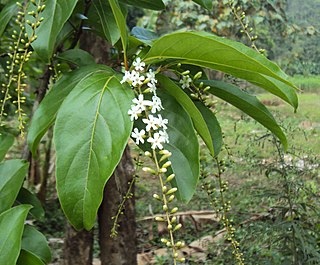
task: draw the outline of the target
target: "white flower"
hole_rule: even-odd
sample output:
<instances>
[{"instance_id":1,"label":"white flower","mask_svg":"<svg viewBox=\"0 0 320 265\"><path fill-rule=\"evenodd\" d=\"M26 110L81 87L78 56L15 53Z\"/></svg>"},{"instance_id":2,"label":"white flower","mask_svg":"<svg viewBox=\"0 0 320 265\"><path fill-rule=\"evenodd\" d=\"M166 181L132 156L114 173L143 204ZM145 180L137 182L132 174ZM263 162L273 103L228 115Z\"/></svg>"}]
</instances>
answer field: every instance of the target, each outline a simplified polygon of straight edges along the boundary
<instances>
[{"instance_id":1,"label":"white flower","mask_svg":"<svg viewBox=\"0 0 320 265\"><path fill-rule=\"evenodd\" d=\"M150 143L151 143L151 148L153 149L160 148L158 149L163 149L163 144L162 146L163 140L163 139L160 135L159 133L156 133L152 136L154 137L150 137L146 140Z\"/></svg>"},{"instance_id":2,"label":"white flower","mask_svg":"<svg viewBox=\"0 0 320 265\"><path fill-rule=\"evenodd\" d=\"M162 129L167 129L168 119L163 119L161 115L162 114L158 114L157 123L160 125L158 126L164 128Z\"/></svg>"},{"instance_id":3,"label":"white flower","mask_svg":"<svg viewBox=\"0 0 320 265\"><path fill-rule=\"evenodd\" d=\"M183 89L191 87L190 86L190 82L191 84L192 80L189 75L185 75L187 76L183 76L181 80L178 82L183 85L181 86Z\"/></svg>"},{"instance_id":4,"label":"white flower","mask_svg":"<svg viewBox=\"0 0 320 265\"><path fill-rule=\"evenodd\" d=\"M151 92L155 94L156 92L156 88L157 90L155 83L149 82L147 84L148 88L149 86L150 92Z\"/></svg>"},{"instance_id":5,"label":"white flower","mask_svg":"<svg viewBox=\"0 0 320 265\"><path fill-rule=\"evenodd\" d=\"M159 132L160 136L163 143L169 143L169 137L166 131L164 130L160 131Z\"/></svg>"},{"instance_id":6,"label":"white flower","mask_svg":"<svg viewBox=\"0 0 320 265\"><path fill-rule=\"evenodd\" d=\"M152 130L150 129L157 130L159 126L158 121L159 120L152 115L150 115L149 114L148 119L144 119L142 120L146 125L146 131L150 132L148 131Z\"/></svg>"},{"instance_id":7,"label":"white flower","mask_svg":"<svg viewBox=\"0 0 320 265\"><path fill-rule=\"evenodd\" d=\"M125 75L124 75L122 80L119 82L122 84L125 82L131 83L131 80L132 76L130 72L131 71L125 71Z\"/></svg>"},{"instance_id":8,"label":"white flower","mask_svg":"<svg viewBox=\"0 0 320 265\"><path fill-rule=\"evenodd\" d=\"M146 79L151 83L156 84L157 82L157 80L155 78L155 74L151 68L147 74L146 73L147 78Z\"/></svg>"},{"instance_id":9,"label":"white flower","mask_svg":"<svg viewBox=\"0 0 320 265\"><path fill-rule=\"evenodd\" d=\"M152 107L151 110L152 113L156 113L156 112L161 110L162 109L163 109L162 105L161 100L159 97L155 96L153 96L152 99L152 104L150 106Z\"/></svg>"},{"instance_id":10,"label":"white flower","mask_svg":"<svg viewBox=\"0 0 320 265\"><path fill-rule=\"evenodd\" d=\"M141 76L140 73L134 70L132 70L131 75L131 79L130 79L132 83L132 86L136 87L138 85L142 85L144 80L145 80L145 78L142 74Z\"/></svg>"},{"instance_id":11,"label":"white flower","mask_svg":"<svg viewBox=\"0 0 320 265\"><path fill-rule=\"evenodd\" d=\"M131 121L139 119L138 118L140 113L141 115L142 111L140 107L139 109L139 107L135 105L131 105L131 109L128 111L128 115L130 115L130 117Z\"/></svg>"},{"instance_id":12,"label":"white flower","mask_svg":"<svg viewBox=\"0 0 320 265\"><path fill-rule=\"evenodd\" d=\"M134 138L135 138L135 142L138 146L139 142L144 143L145 132L146 131L142 129L139 133L139 131L138 128L134 128L133 132L131 133L131 137Z\"/></svg>"},{"instance_id":13,"label":"white flower","mask_svg":"<svg viewBox=\"0 0 320 265\"><path fill-rule=\"evenodd\" d=\"M146 110L146 106L151 106L152 104L152 102L148 100L144 100L144 96L141 94L139 94L138 98L134 98L132 101L139 110L141 110L141 112L140 113L145 110Z\"/></svg>"},{"instance_id":14,"label":"white flower","mask_svg":"<svg viewBox=\"0 0 320 265\"><path fill-rule=\"evenodd\" d=\"M145 63L140 60L142 59L138 57L133 63L133 66L135 66L135 70L138 71L143 71L145 66Z\"/></svg>"}]
</instances>

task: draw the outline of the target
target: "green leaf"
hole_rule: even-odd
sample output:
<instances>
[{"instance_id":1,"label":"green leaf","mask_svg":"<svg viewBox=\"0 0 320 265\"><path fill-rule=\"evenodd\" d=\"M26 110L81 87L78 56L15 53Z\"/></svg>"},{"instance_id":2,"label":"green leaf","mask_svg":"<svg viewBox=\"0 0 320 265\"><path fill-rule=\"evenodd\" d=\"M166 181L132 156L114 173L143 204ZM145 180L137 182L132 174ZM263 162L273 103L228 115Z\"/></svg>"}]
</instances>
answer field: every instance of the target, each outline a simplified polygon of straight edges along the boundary
<instances>
[{"instance_id":1,"label":"green leaf","mask_svg":"<svg viewBox=\"0 0 320 265\"><path fill-rule=\"evenodd\" d=\"M191 0L194 2L209 10L212 10L213 6L213 1L211 0Z\"/></svg>"},{"instance_id":2,"label":"green leaf","mask_svg":"<svg viewBox=\"0 0 320 265\"><path fill-rule=\"evenodd\" d=\"M51 0L45 2L46 6L45 10L41 13L41 17L44 17L44 19L41 23L38 29L36 30L37 40L32 43L32 46L37 54L41 57L40 58L46 62L50 62L50 59L54 51L55 46L58 35L66 21L68 20L72 13L78 1L76 0L67 0L69 1L61 0ZM30 28L27 27L28 32L30 35Z\"/></svg>"},{"instance_id":3,"label":"green leaf","mask_svg":"<svg viewBox=\"0 0 320 265\"><path fill-rule=\"evenodd\" d=\"M22 249L31 253L37 257L41 260L46 263L49 263L51 260L51 252L46 239L45 236L32 226L26 225L24 229L23 236L22 235L21 249Z\"/></svg>"},{"instance_id":4,"label":"green leaf","mask_svg":"<svg viewBox=\"0 0 320 265\"><path fill-rule=\"evenodd\" d=\"M10 0L1 11L0 14L0 37L1 37L6 28L7 25L11 19L16 13L17 15L18 7L16 3L18 1L14 0Z\"/></svg>"},{"instance_id":5,"label":"green leaf","mask_svg":"<svg viewBox=\"0 0 320 265\"><path fill-rule=\"evenodd\" d=\"M216 117L212 111L207 107L202 104L204 103L199 102L195 102L195 104L199 111L201 112L202 116L206 123L210 133L213 144L214 150L214 156L217 156L220 152L222 147L223 141L222 131L219 123Z\"/></svg>"},{"instance_id":6,"label":"green leaf","mask_svg":"<svg viewBox=\"0 0 320 265\"><path fill-rule=\"evenodd\" d=\"M89 21L88 19L89 24L93 25L93 29L98 32L101 36L109 41L113 46L120 38L120 31L119 29L111 8L108 2L108 1L99 0L95 0L92 2L93 8L90 8L89 15L88 14Z\"/></svg>"},{"instance_id":7,"label":"green leaf","mask_svg":"<svg viewBox=\"0 0 320 265\"><path fill-rule=\"evenodd\" d=\"M27 205L21 205L10 209L0 214L0 264L11 265L15 265L19 255L20 250L22 233L23 233L24 223L31 206Z\"/></svg>"},{"instance_id":8,"label":"green leaf","mask_svg":"<svg viewBox=\"0 0 320 265\"><path fill-rule=\"evenodd\" d=\"M146 56L144 60L148 64L170 59L174 59L178 62L206 67L221 71L249 81L269 91L285 100L296 108L296 103L293 97L294 89L298 89L293 84L289 82L286 74L276 65L263 56L243 44L203 32L199 33L191 32L177 32L162 37L155 42ZM270 77L280 82L273 83L271 88L269 87L273 81L265 77ZM279 83L284 85L279 87Z\"/></svg>"},{"instance_id":9,"label":"green leaf","mask_svg":"<svg viewBox=\"0 0 320 265\"><path fill-rule=\"evenodd\" d=\"M39 258L35 255L28 251L22 249L20 252L20 253L19 257L17 261L17 265L45 265L45 263Z\"/></svg>"},{"instance_id":10,"label":"green leaf","mask_svg":"<svg viewBox=\"0 0 320 265\"><path fill-rule=\"evenodd\" d=\"M250 116L255 120L271 131L282 143L285 149L287 149L287 141L286 137L272 115L269 111L256 97L249 94L241 90L237 87L220 81L206 80L202 80L205 86L209 86L211 87L208 92L222 99L241 110Z\"/></svg>"},{"instance_id":11,"label":"green leaf","mask_svg":"<svg viewBox=\"0 0 320 265\"><path fill-rule=\"evenodd\" d=\"M14 141L14 136L10 134L8 134L0 133L0 162L4 159L6 154L12 145L13 145Z\"/></svg>"},{"instance_id":12,"label":"green leaf","mask_svg":"<svg viewBox=\"0 0 320 265\"><path fill-rule=\"evenodd\" d=\"M156 10L160 10L165 9L165 6L162 0L126 0L118 0L121 2L130 5L135 6L133 7L138 7L146 9Z\"/></svg>"},{"instance_id":13,"label":"green leaf","mask_svg":"<svg viewBox=\"0 0 320 265\"><path fill-rule=\"evenodd\" d=\"M112 12L116 21L117 27L119 29L120 33L121 40L124 53L124 57L126 60L127 54L126 50L127 52L128 39L128 35L126 23L126 20L122 12L121 11L118 1L119 0L108 0L112 10Z\"/></svg>"},{"instance_id":14,"label":"green leaf","mask_svg":"<svg viewBox=\"0 0 320 265\"><path fill-rule=\"evenodd\" d=\"M36 196L36 195L31 192L27 189L22 187L20 190L18 195L16 199L16 202L20 204L28 204L33 206L34 207L30 210L30 214L34 217L39 220L43 220L45 213L40 201L39 200Z\"/></svg>"},{"instance_id":15,"label":"green leaf","mask_svg":"<svg viewBox=\"0 0 320 265\"><path fill-rule=\"evenodd\" d=\"M92 64L95 64L95 60L91 54L81 49L71 49L59 54L57 57L57 58L68 62L75 65L80 66L84 66Z\"/></svg>"},{"instance_id":16,"label":"green leaf","mask_svg":"<svg viewBox=\"0 0 320 265\"><path fill-rule=\"evenodd\" d=\"M180 199L187 202L191 199L195 191L200 172L199 153L199 143L191 120L187 112L183 108L175 99L175 98L165 93L161 93L159 88L158 96L161 98L164 109L161 113L164 118L169 119L167 132L169 136L169 143L163 146L173 154L169 159L172 163L172 169L176 176L175 180Z\"/></svg>"},{"instance_id":17,"label":"green leaf","mask_svg":"<svg viewBox=\"0 0 320 265\"><path fill-rule=\"evenodd\" d=\"M134 27L131 32L132 35L144 43L148 45L152 45L153 41L158 38L157 34L144 28L138 27Z\"/></svg>"},{"instance_id":18,"label":"green leaf","mask_svg":"<svg viewBox=\"0 0 320 265\"><path fill-rule=\"evenodd\" d=\"M62 78L56 83L48 93L40 104L33 117L29 129L27 140L29 148L34 156L36 155L36 150L40 141L46 132L54 122L56 118L56 115L62 103L67 96L70 92L81 80L86 78L91 75L96 71L103 70L107 71L111 74L112 69L102 65L88 65L90 66L81 67L78 69L67 74L64 74Z\"/></svg>"},{"instance_id":19,"label":"green leaf","mask_svg":"<svg viewBox=\"0 0 320 265\"><path fill-rule=\"evenodd\" d=\"M13 204L23 183L25 177L28 169L28 163L21 160L8 160L0 163L0 213L10 208Z\"/></svg>"},{"instance_id":20,"label":"green leaf","mask_svg":"<svg viewBox=\"0 0 320 265\"><path fill-rule=\"evenodd\" d=\"M181 106L183 106L191 118L194 126L197 131L207 146L212 156L215 156L215 152L213 143L211 135L208 127L205 120L202 115L202 114L195 105L194 103L184 91L171 80L167 77L162 75L156 75L161 87L163 88L172 96L178 101Z\"/></svg>"},{"instance_id":21,"label":"green leaf","mask_svg":"<svg viewBox=\"0 0 320 265\"><path fill-rule=\"evenodd\" d=\"M100 71L89 76L78 83L63 103L58 113L54 131L54 140L56 148L56 173L58 194L62 207L71 224L77 229L84 228L88 230L92 228L95 221L98 208L102 200L104 186L118 164L131 132L132 124L127 113L133 98L133 92L128 86L120 84L121 76L105 71Z\"/></svg>"}]
</instances>

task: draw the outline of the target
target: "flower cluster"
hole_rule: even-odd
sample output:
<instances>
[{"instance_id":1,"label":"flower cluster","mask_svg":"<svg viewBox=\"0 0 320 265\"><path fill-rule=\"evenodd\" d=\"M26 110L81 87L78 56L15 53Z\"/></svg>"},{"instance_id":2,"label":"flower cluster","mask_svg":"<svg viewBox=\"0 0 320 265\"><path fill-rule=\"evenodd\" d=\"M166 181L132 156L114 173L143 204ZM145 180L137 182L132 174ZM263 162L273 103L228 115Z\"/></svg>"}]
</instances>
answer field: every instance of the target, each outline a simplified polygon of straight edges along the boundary
<instances>
[{"instance_id":1,"label":"flower cluster","mask_svg":"<svg viewBox=\"0 0 320 265\"><path fill-rule=\"evenodd\" d=\"M155 74L152 69L145 73L145 63L138 57L133 63L134 69L131 71L126 71L121 83L127 82L133 87L138 94L137 98L133 98L131 107L128 112L132 121L137 120L143 115L142 121L145 125L145 129L140 130L134 127L131 137L135 140L136 144L144 143L147 136L147 142L150 142L152 150L158 149L163 150L163 144L169 142L169 138L166 131L167 129L168 120L163 118L161 114L157 113L163 109L162 103L156 92L157 88L156 87L157 81L155 77ZM146 99L144 95L142 95L150 92L152 95L150 99Z\"/></svg>"},{"instance_id":2,"label":"flower cluster","mask_svg":"<svg viewBox=\"0 0 320 265\"><path fill-rule=\"evenodd\" d=\"M144 129L134 128L131 135L137 145L144 144L146 140L150 145L152 153L148 151L145 152L145 155L153 159L155 163L156 168L147 167L143 167L142 170L152 174L158 176L161 187L161 195L154 194L154 198L162 203L164 214L155 218L156 221L166 223L169 234L169 239L162 238L161 240L167 247L171 248L173 257L174 265L178 262L184 262L184 258L179 258L178 248L179 250L185 245L180 241L175 243L173 233L181 228L182 226L174 215L179 209L170 205L175 197L174 193L177 192L177 187L169 188L168 184L175 178L175 174L165 175L168 167L171 167L171 161L168 161L172 153L165 149L163 143L169 143L169 139L167 131L168 120L163 118L159 112L163 109L161 100L157 95L157 81L153 70L146 71L144 62L138 57L132 64L134 69L130 71L126 71L121 83L126 82L130 84L138 96L132 100L132 105L128 112L132 122L139 119L144 126Z\"/></svg>"}]
</instances>

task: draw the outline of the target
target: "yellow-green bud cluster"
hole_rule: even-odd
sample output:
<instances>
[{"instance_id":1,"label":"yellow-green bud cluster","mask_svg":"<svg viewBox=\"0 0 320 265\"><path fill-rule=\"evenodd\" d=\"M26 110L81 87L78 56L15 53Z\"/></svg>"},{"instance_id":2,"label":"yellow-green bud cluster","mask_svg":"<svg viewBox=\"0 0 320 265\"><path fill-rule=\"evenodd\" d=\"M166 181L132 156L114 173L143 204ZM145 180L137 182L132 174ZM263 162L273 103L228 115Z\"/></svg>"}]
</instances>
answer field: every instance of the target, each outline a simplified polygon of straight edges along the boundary
<instances>
[{"instance_id":1,"label":"yellow-green bud cluster","mask_svg":"<svg viewBox=\"0 0 320 265\"><path fill-rule=\"evenodd\" d=\"M11 102L17 106L16 112L18 115L18 120L19 124L18 126L22 136L24 132L24 124L25 122L23 118L25 114L22 109L21 104L25 103L26 98L23 94L27 85L24 81L28 78L24 72L24 66L30 59L33 52L29 49L31 45L37 38L35 32L43 20L44 19L39 17L40 13L45 9L45 5L41 5L41 0L37 3L31 0L31 4L36 7L36 11L27 11L29 4L24 5L18 2L16 3L20 9L15 20L20 29L19 32L17 30L13 30L11 37L12 39L12 43L9 47L8 57L11 59L6 62L7 73L4 75L8 79L6 84L1 84L1 91L4 95L2 100L0 101L1 105L0 116L0 125L3 125L2 118L6 116L5 109L6 102L13 97L12 92L17 99ZM31 27L31 32L30 37L26 32L26 24ZM33 22L25 19L26 15L33 17Z\"/></svg>"}]
</instances>

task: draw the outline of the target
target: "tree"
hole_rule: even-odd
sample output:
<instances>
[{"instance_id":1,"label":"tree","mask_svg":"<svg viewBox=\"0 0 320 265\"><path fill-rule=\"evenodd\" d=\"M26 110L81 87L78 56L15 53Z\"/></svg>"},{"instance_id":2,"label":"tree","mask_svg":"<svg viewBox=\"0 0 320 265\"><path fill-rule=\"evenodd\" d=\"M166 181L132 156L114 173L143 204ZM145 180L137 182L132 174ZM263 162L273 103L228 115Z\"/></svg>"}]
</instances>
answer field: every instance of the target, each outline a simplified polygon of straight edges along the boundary
<instances>
[{"instance_id":1,"label":"tree","mask_svg":"<svg viewBox=\"0 0 320 265\"><path fill-rule=\"evenodd\" d=\"M286 137L268 109L255 97L248 94L232 84L208 79L203 72L206 68L221 71L255 84L284 100L296 109L298 104L294 86L279 67L257 52L239 43L204 32L175 32L159 37L142 28L135 28L129 37L126 24L127 7L133 5L143 8L159 10L165 7L161 0L149 2L132 0L84 1L47 1L45 6L41 0L19 4L9 1L2 9L0 15L0 30L3 40L14 41L10 48L2 41L6 63L2 70L6 71L1 104L1 113L3 157L12 144L12 136L8 128L15 112L19 131L22 136L27 132L28 147L35 157L41 139L52 125L56 157L56 176L58 196L63 210L71 225L77 230L92 230L98 214L100 220L111 217L110 208L115 208L116 201L110 200L108 196L120 196L112 174L122 176L129 169L120 161L123 156L128 160L127 142L130 136L154 163L154 167L144 167L143 170L158 177L161 193L153 196L161 202L165 217L156 219L166 223L169 237L162 240L172 250L173 262L184 261L177 251L183 244L174 240L174 234L182 227L172 215L177 211L173 203L175 196L184 201L189 201L195 191L199 174L199 145L196 133L200 135L214 159L219 154L223 140L220 125L210 107L210 94L218 97L240 109L272 132L286 148L287 142ZM36 218L41 218L37 212L42 211L38 201L26 189L27 197L18 195L27 172L28 164L19 160L7 160L0 164L0 175L5 177L0 186L0 199L2 208L0 212L0 237L0 263L7 264L47 263L50 259L44 237L38 231L23 225L29 211ZM37 78L37 72L34 68L41 69L49 64L46 72L50 77L49 90L37 108L27 129L25 115L29 111L21 105L32 98L26 92L32 94L34 81L32 74ZM122 233L119 245L126 250L130 241L131 254L135 253L135 245L128 233L134 233L133 219L116 230L118 221L116 217L113 234ZM100 42L98 51L88 43L89 38L85 37L86 44L81 44L81 36L88 27L96 40L98 35L108 41L108 45ZM113 255L111 260L107 261L102 253L103 264L134 264L131 256ZM127 180L121 177L119 189L125 200L132 196L130 190L126 192ZM95 63L101 55L101 49L112 52L107 61L108 66ZM132 210L129 218L134 219L132 203L123 208L125 202L121 202L117 216L123 211ZM212 1L194 0L204 8L212 9ZM40 244L29 246L31 236ZM15 247L9 247L8 238L12 238ZM116 253L107 242L108 253ZM100 238L108 232L102 226ZM16 24L9 22L17 13ZM28 75L31 82L30 88L25 81ZM12 207L15 201L23 205ZM84 263L90 264L90 258ZM110 229L110 222L105 228ZM29 204L35 207L31 210Z\"/></svg>"}]
</instances>

